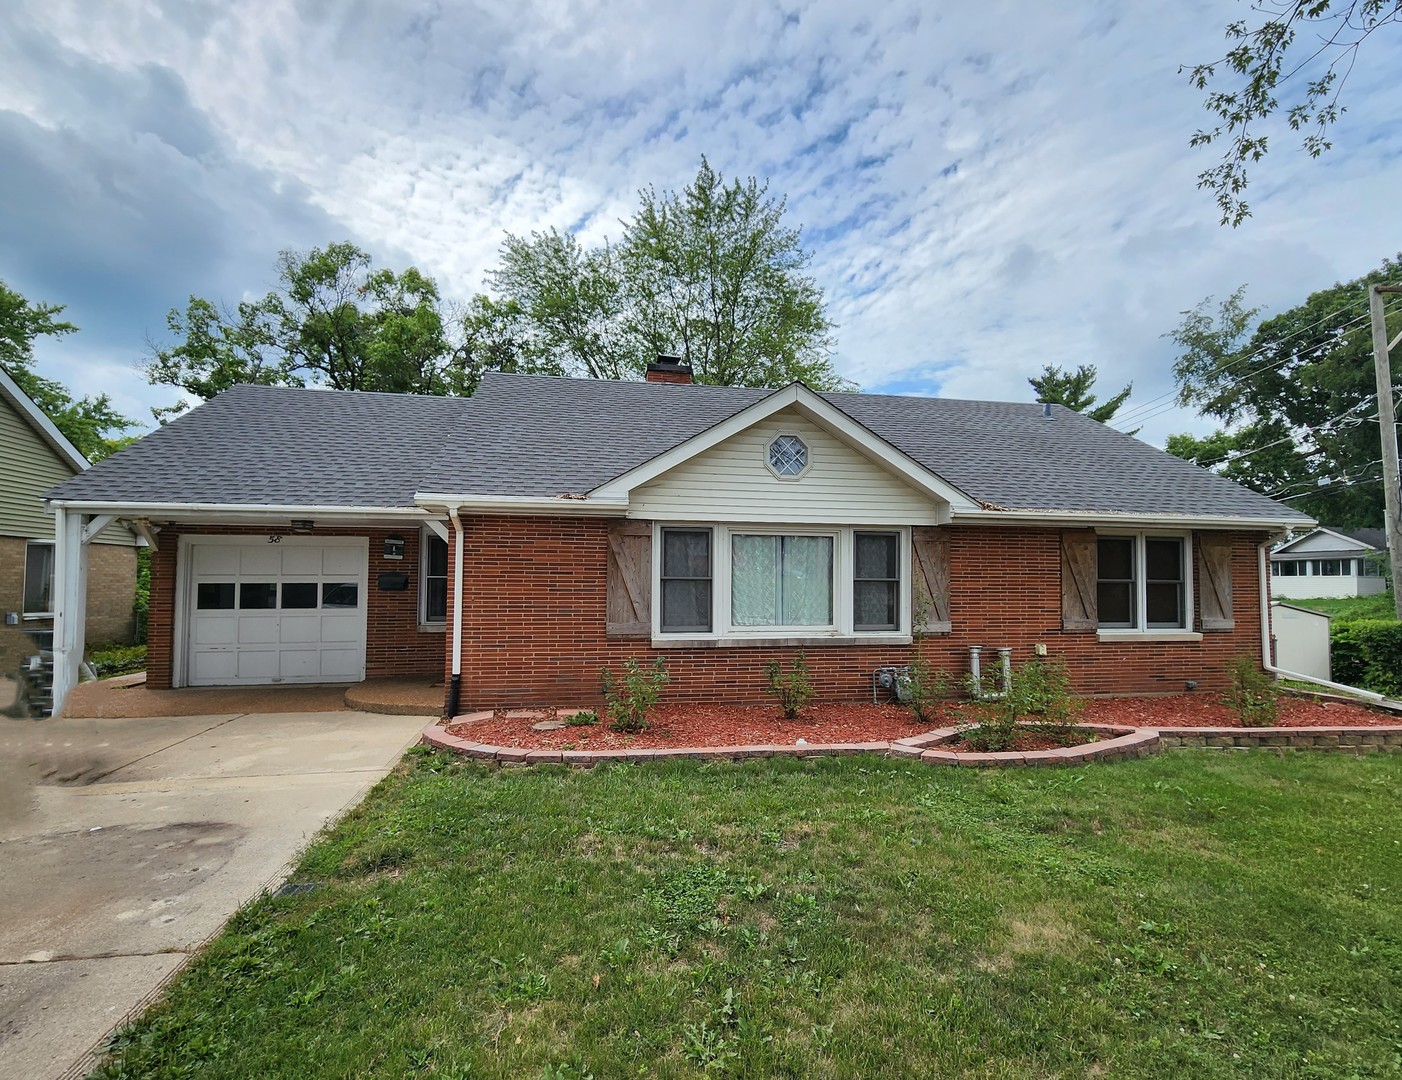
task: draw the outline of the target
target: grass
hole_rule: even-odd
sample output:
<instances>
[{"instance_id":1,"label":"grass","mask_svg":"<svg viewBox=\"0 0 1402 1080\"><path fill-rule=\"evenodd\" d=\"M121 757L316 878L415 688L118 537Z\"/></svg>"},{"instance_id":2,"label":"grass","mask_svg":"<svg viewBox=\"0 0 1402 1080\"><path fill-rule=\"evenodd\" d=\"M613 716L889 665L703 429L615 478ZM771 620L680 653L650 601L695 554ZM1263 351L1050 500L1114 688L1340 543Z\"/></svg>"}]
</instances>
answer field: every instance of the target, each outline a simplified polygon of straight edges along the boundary
<instances>
[{"instance_id":1,"label":"grass","mask_svg":"<svg viewBox=\"0 0 1402 1080\"><path fill-rule=\"evenodd\" d=\"M1396 620L1396 614L1392 593L1388 592L1371 596L1360 597L1287 599L1283 602L1325 613L1340 621L1360 619Z\"/></svg>"},{"instance_id":2,"label":"grass","mask_svg":"<svg viewBox=\"0 0 1402 1080\"><path fill-rule=\"evenodd\" d=\"M251 903L146 1016L116 1038L101 1077L671 1077L1388 1077L1402 1069L1402 757L1181 752L1129 763L1026 772L943 769L873 758L494 771L419 749L305 857L293 880L320 882L311 893Z\"/></svg>"}]
</instances>

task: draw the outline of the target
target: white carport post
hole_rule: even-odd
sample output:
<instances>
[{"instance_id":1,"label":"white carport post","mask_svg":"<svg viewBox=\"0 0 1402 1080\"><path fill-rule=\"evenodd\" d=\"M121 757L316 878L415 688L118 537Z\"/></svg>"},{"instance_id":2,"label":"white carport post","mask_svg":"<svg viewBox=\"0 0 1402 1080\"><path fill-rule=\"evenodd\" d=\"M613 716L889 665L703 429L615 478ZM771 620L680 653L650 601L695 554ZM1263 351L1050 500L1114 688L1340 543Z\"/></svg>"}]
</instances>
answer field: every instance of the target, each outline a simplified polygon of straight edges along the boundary
<instances>
[{"instance_id":1,"label":"white carport post","mask_svg":"<svg viewBox=\"0 0 1402 1080\"><path fill-rule=\"evenodd\" d=\"M85 624L87 591L88 543L115 518L110 514L86 519L82 513L55 506L54 655L52 699L52 711L56 715L60 712L67 695L77 683L85 647Z\"/></svg>"}]
</instances>

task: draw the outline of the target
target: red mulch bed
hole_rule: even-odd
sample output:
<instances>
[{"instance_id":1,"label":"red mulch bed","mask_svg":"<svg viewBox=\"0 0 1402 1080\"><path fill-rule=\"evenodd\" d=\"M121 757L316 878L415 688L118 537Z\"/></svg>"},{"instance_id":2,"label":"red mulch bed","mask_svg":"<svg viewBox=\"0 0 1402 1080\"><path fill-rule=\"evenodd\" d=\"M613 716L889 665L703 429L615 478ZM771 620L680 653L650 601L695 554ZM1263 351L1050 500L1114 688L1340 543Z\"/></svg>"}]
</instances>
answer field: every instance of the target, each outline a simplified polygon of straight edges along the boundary
<instances>
[{"instance_id":1,"label":"red mulch bed","mask_svg":"<svg viewBox=\"0 0 1402 1080\"><path fill-rule=\"evenodd\" d=\"M796 720L784 720L775 706L660 705L652 711L650 728L638 736L611 732L605 719L592 726L567 727L545 732L532 731L532 724L550 718L548 711L500 711L488 719L449 726L452 734L486 744L537 749L571 749L591 750L748 745L793 745L801 739L810 744L890 741L961 722L957 708L952 708L944 720L931 724L919 724L908 709L892 704L809 705ZM1160 697L1092 699L1086 702L1084 722L1132 727L1241 727L1240 721L1213 694ZM1402 717L1373 711L1357 705L1281 696L1278 727L1379 726L1402 724ZM1026 735L1015 750L1047 749L1060 744L1042 736ZM941 748L955 750L972 748L955 743Z\"/></svg>"},{"instance_id":2,"label":"red mulch bed","mask_svg":"<svg viewBox=\"0 0 1402 1080\"><path fill-rule=\"evenodd\" d=\"M1219 701L1219 695L1208 693L1146 698L1095 699L1088 701L1082 718L1084 722L1146 727L1240 727L1244 726L1234 713ZM1402 725L1402 716L1368 709L1358 705L1335 702L1323 702L1282 694L1279 699L1279 713L1275 727L1326 727L1343 726L1364 727Z\"/></svg>"}]
</instances>

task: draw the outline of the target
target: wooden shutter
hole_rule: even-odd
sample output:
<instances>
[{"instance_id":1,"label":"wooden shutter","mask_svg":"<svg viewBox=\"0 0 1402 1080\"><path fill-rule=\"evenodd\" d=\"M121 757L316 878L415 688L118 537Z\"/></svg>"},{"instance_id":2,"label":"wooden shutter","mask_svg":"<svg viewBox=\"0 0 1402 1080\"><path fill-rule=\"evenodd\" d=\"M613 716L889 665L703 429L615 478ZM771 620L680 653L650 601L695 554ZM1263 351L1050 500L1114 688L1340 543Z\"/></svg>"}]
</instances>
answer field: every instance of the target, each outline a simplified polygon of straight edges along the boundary
<instances>
[{"instance_id":1,"label":"wooden shutter","mask_svg":"<svg viewBox=\"0 0 1402 1080\"><path fill-rule=\"evenodd\" d=\"M651 540L652 528L650 523L618 520L609 522L606 594L607 619L606 636L613 638L630 637L651 637Z\"/></svg>"},{"instance_id":2,"label":"wooden shutter","mask_svg":"<svg viewBox=\"0 0 1402 1080\"><path fill-rule=\"evenodd\" d=\"M950 612L950 545L947 531L937 527L912 527L913 615L916 630L923 633L949 633L952 628Z\"/></svg>"},{"instance_id":3,"label":"wooden shutter","mask_svg":"<svg viewBox=\"0 0 1402 1080\"><path fill-rule=\"evenodd\" d=\"M1233 613L1231 572L1232 540L1229 534L1204 532L1197 534L1198 552L1198 574L1197 589L1201 626L1203 630L1232 630L1235 625Z\"/></svg>"},{"instance_id":4,"label":"wooden shutter","mask_svg":"<svg viewBox=\"0 0 1402 1080\"><path fill-rule=\"evenodd\" d=\"M1064 530L1061 536L1061 568L1062 624L1064 630L1094 630L1097 626L1097 537L1094 530Z\"/></svg>"}]
</instances>

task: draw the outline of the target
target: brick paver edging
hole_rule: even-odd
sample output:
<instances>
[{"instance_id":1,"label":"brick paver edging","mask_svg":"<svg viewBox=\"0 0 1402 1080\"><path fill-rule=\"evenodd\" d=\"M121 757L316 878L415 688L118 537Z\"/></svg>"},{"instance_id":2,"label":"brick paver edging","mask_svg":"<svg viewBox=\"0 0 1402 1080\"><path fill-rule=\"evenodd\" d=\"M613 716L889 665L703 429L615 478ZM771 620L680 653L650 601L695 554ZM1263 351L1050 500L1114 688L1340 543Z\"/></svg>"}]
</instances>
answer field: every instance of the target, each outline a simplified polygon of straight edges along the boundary
<instances>
[{"instance_id":1,"label":"brick paver edging","mask_svg":"<svg viewBox=\"0 0 1402 1080\"><path fill-rule=\"evenodd\" d=\"M1349 753L1385 752L1402 753L1402 725L1367 727L1314 727L1292 728L1265 727L1245 728L1157 728L1160 742L1164 747L1223 748L1259 748L1332 750Z\"/></svg>"},{"instance_id":2,"label":"brick paver edging","mask_svg":"<svg viewBox=\"0 0 1402 1080\"><path fill-rule=\"evenodd\" d=\"M871 753L894 757L903 757L927 763L973 767L1010 766L1053 766L1079 764L1093 759L1112 760L1144 756L1159 752L1158 730L1088 724L1082 726L1113 736L1094 743L1050 750L1001 753L957 753L937 748L959 734L961 728L951 727L893 741L822 744L780 744L612 750L543 750L485 744L451 734L439 720L425 727L421 743L467 757L508 765L562 764L587 768L605 762L642 762L680 758L696 760L735 760L780 757L807 758ZM491 715L471 713L472 719Z\"/></svg>"}]
</instances>

